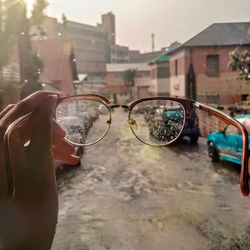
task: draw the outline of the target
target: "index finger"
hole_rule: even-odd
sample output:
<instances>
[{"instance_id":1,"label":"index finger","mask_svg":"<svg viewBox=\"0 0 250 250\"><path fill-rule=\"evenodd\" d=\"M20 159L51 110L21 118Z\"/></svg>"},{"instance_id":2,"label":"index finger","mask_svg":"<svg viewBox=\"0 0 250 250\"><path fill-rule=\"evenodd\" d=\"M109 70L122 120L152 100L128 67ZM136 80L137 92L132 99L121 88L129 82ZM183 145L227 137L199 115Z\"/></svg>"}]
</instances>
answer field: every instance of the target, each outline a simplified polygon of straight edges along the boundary
<instances>
[{"instance_id":1,"label":"index finger","mask_svg":"<svg viewBox=\"0 0 250 250\"><path fill-rule=\"evenodd\" d=\"M42 102L47 96L52 95L58 95L59 97L59 93L58 92L46 91L38 91L22 100L18 103L2 118L0 122L0 126L8 128L7 127L18 118L27 114L38 109Z\"/></svg>"}]
</instances>

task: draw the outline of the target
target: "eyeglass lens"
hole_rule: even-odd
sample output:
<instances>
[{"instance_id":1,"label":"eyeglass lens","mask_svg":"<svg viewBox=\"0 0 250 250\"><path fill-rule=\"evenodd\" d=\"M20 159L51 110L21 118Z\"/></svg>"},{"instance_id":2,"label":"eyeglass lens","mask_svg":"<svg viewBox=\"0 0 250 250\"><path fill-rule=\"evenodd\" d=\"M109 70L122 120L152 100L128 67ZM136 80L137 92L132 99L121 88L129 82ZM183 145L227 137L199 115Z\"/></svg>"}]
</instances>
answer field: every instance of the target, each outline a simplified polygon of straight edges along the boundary
<instances>
[{"instance_id":1,"label":"eyeglass lens","mask_svg":"<svg viewBox=\"0 0 250 250\"><path fill-rule=\"evenodd\" d=\"M133 132L137 138L145 143L150 145L157 146L166 145L174 141L181 133L183 129L185 121L185 111L182 105L176 101L172 101L164 99L160 100L158 99L156 100L149 100L140 102L135 105L131 111L130 114L129 124Z\"/></svg>"},{"instance_id":2,"label":"eyeglass lens","mask_svg":"<svg viewBox=\"0 0 250 250\"><path fill-rule=\"evenodd\" d=\"M137 138L143 142L150 145L157 146L166 145L174 141L182 132L185 122L185 111L183 106L179 102L167 100L165 99L153 99L138 102L134 105L129 114L128 122L132 131ZM72 143L78 145L85 145L92 144L100 140L107 132L110 126L111 116L110 108L102 102L95 100L75 100L69 99L58 104L56 111L56 120L66 131L66 139Z\"/></svg>"},{"instance_id":3,"label":"eyeglass lens","mask_svg":"<svg viewBox=\"0 0 250 250\"><path fill-rule=\"evenodd\" d=\"M108 107L100 101L92 100L87 100L84 99L80 100L67 100L62 102L58 104L56 111L56 120L62 128L66 129L66 139L70 142L77 145L85 145L92 144L98 141L105 135L108 130L110 126L110 111Z\"/></svg>"}]
</instances>

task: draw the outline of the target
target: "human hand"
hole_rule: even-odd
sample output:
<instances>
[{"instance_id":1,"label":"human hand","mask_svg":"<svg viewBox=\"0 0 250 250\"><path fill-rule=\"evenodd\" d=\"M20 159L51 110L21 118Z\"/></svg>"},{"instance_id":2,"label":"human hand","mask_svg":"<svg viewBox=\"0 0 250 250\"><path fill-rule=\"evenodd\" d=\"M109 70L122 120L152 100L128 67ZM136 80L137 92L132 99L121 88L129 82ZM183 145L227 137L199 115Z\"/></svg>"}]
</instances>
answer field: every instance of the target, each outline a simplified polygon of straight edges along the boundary
<instances>
[{"instance_id":1,"label":"human hand","mask_svg":"<svg viewBox=\"0 0 250 250\"><path fill-rule=\"evenodd\" d=\"M53 165L53 155L58 159L65 161L72 164L78 162L79 158L73 155L74 147L68 144L64 139L65 133L53 120L53 116L58 97L56 93L42 91L34 94L23 100L16 105L7 107L0 115L0 142L0 205L0 239L5 249L50 249L53 239L57 222L58 202L56 187L55 172ZM17 126L12 131L9 138L9 154L15 189L15 198L10 202L6 200L7 190L7 181L3 148L3 137L9 125L17 119L29 113L32 113ZM24 146L27 141L28 145Z\"/></svg>"}]
</instances>

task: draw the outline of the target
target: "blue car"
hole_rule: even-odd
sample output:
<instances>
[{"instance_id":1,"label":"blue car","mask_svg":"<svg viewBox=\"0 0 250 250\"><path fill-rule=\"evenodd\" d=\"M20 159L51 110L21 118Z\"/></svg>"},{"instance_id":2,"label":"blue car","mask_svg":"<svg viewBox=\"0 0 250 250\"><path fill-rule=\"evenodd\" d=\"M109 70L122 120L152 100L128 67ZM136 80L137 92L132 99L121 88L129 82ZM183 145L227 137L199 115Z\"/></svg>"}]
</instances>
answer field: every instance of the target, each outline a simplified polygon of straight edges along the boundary
<instances>
[{"instance_id":1,"label":"blue car","mask_svg":"<svg viewBox=\"0 0 250 250\"><path fill-rule=\"evenodd\" d=\"M232 162L237 164L241 164L242 148L242 136L239 130L233 126L231 125L227 125L224 129L224 130L217 132L209 134L207 138L208 152L209 156L212 160L214 162L221 160ZM242 114L234 117L237 120L245 126L248 132L249 135L250 133L250 114ZM250 143L248 147L250 150ZM250 141L250 135L249 137L248 135L249 139Z\"/></svg>"}]
</instances>

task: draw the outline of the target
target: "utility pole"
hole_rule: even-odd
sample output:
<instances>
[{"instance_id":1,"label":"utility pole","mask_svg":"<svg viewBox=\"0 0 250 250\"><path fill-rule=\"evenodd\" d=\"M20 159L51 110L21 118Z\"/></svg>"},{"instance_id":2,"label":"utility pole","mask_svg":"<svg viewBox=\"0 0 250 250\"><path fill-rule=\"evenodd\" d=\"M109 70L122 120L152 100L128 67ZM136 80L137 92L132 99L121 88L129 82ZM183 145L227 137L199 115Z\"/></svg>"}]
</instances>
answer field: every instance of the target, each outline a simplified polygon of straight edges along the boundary
<instances>
[{"instance_id":1,"label":"utility pole","mask_svg":"<svg viewBox=\"0 0 250 250\"><path fill-rule=\"evenodd\" d=\"M152 52L156 51L155 50L155 34L153 33L151 34L152 42Z\"/></svg>"}]
</instances>

